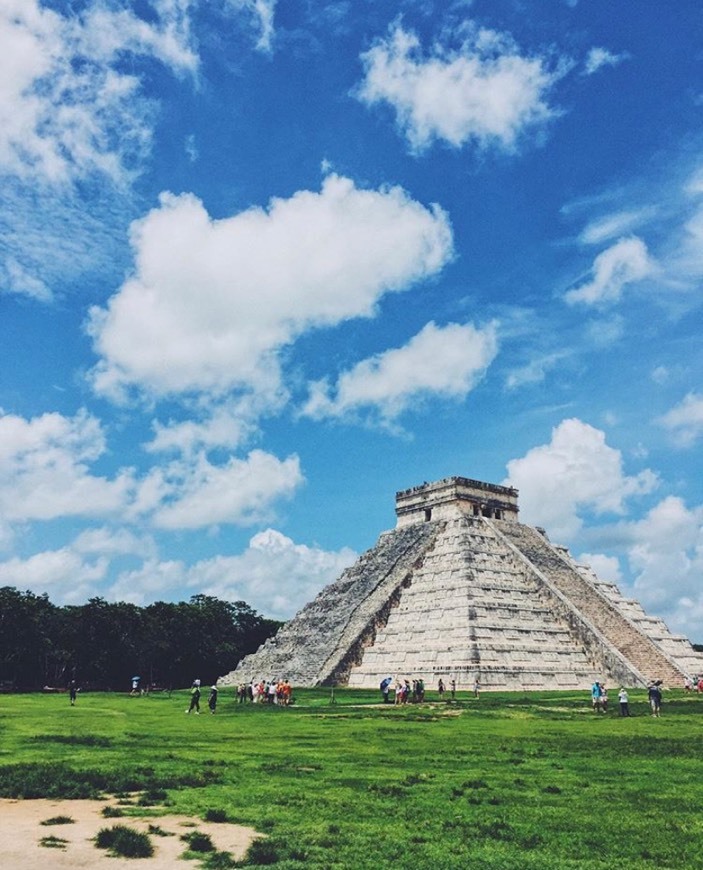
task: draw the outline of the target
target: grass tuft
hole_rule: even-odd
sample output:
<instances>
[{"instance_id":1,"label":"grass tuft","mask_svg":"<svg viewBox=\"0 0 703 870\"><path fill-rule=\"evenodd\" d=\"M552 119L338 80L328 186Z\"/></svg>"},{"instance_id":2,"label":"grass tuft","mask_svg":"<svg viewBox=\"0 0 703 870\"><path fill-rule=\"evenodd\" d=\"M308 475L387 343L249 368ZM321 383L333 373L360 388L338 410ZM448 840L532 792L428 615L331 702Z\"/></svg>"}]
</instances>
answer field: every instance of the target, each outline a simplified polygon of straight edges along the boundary
<instances>
[{"instance_id":1,"label":"grass tuft","mask_svg":"<svg viewBox=\"0 0 703 870\"><path fill-rule=\"evenodd\" d=\"M43 826L62 825L71 824L76 823L74 819L68 816L62 815L58 815L42 821L39 823Z\"/></svg>"},{"instance_id":2,"label":"grass tuft","mask_svg":"<svg viewBox=\"0 0 703 870\"><path fill-rule=\"evenodd\" d=\"M50 848L65 849L68 842L66 839L50 835L40 839L39 843L41 847Z\"/></svg>"},{"instance_id":3,"label":"grass tuft","mask_svg":"<svg viewBox=\"0 0 703 870\"><path fill-rule=\"evenodd\" d=\"M112 855L133 858L147 858L153 855L154 849L148 835L124 825L117 825L110 828L103 828L98 831L95 839L96 847L109 850Z\"/></svg>"}]
</instances>

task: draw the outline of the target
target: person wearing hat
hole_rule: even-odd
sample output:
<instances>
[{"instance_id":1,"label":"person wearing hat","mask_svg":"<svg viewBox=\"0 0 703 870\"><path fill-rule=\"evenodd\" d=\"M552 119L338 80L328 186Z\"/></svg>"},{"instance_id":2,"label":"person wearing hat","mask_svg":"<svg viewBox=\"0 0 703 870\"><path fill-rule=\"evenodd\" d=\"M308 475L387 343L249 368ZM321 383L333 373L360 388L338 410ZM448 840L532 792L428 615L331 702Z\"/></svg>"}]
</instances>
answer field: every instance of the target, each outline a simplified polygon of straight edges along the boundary
<instances>
[{"instance_id":1,"label":"person wearing hat","mask_svg":"<svg viewBox=\"0 0 703 870\"><path fill-rule=\"evenodd\" d=\"M216 685L212 685L210 690L210 694L208 700L208 706L212 715L217 711L216 710L218 694L218 690Z\"/></svg>"},{"instance_id":2,"label":"person wearing hat","mask_svg":"<svg viewBox=\"0 0 703 870\"><path fill-rule=\"evenodd\" d=\"M188 715L193 709L198 716L200 712L199 703L201 694L200 691L200 680L195 680L192 685L190 699L190 706L185 711Z\"/></svg>"},{"instance_id":3,"label":"person wearing hat","mask_svg":"<svg viewBox=\"0 0 703 870\"><path fill-rule=\"evenodd\" d=\"M629 698L628 693L625 687L621 687L619 691L618 695L620 706L620 715L623 717L630 717L629 704Z\"/></svg>"}]
</instances>

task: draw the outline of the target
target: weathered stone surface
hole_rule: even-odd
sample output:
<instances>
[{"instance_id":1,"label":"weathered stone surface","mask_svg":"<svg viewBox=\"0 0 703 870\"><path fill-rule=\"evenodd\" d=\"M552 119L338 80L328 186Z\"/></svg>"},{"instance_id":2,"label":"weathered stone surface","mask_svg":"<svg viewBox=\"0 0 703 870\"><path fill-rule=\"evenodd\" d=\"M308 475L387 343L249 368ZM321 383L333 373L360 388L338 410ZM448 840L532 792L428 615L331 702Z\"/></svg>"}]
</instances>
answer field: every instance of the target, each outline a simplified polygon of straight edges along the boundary
<instances>
[{"instance_id":1,"label":"weathered stone surface","mask_svg":"<svg viewBox=\"0 0 703 870\"><path fill-rule=\"evenodd\" d=\"M661 620L647 615L636 602L623 598L616 586L599 580L589 567L577 565L565 549L550 544L545 533L518 522L517 491L460 478L451 478L403 491L397 495L398 527L382 535L377 544L323 591L254 655L246 657L222 684L259 679L287 678L298 685L334 684L375 688L383 678L424 679L428 686L454 679L460 688L471 687L478 678L483 688L527 689L584 687L595 679L632 686L659 679L668 685L681 685L685 675L703 674L703 659L684 637L672 635Z\"/></svg>"}]
</instances>

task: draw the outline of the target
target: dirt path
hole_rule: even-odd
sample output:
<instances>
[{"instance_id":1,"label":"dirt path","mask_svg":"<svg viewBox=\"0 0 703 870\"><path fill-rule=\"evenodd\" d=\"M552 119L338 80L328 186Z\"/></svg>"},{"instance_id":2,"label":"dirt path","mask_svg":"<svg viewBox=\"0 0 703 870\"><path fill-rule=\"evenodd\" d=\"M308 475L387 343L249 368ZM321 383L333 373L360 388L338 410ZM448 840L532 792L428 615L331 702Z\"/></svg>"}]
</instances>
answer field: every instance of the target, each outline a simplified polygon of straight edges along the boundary
<instances>
[{"instance_id":1,"label":"dirt path","mask_svg":"<svg viewBox=\"0 0 703 870\"><path fill-rule=\"evenodd\" d=\"M49 868L105 868L111 870L135 870L135 866L147 870L171 870L179 865L179 859L187 845L179 838L183 834L196 830L210 836L217 850L230 852L235 859L242 858L249 844L259 835L254 830L230 824L210 823L183 816L160 816L156 818L104 818L101 811L108 804L103 801L75 800L16 800L0 799L0 866L5 870L45 870ZM100 828L121 823L147 833L149 824L155 825L172 836L151 835L151 839L155 852L152 858L139 860L109 856L107 852L96 847L92 840ZM67 841L63 848L48 848L39 844L44 837L56 837ZM42 825L41 822L57 816L67 816L74 820L72 824ZM200 866L196 863L183 866Z\"/></svg>"}]
</instances>

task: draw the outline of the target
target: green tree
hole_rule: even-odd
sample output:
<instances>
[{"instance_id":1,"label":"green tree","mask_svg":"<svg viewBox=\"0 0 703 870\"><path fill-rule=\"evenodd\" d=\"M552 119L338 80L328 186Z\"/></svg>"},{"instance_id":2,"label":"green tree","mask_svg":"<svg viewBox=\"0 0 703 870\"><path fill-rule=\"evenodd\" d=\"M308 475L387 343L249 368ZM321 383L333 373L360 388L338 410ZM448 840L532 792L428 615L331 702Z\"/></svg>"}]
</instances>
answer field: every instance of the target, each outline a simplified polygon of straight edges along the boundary
<instances>
[{"instance_id":1,"label":"green tree","mask_svg":"<svg viewBox=\"0 0 703 870\"><path fill-rule=\"evenodd\" d=\"M44 684L46 677L47 658L52 652L52 643L48 632L52 623L52 616L55 609L46 595L38 596L28 591L23 593L12 587L1 587L0 592L0 682L19 688L33 688Z\"/></svg>"}]
</instances>

